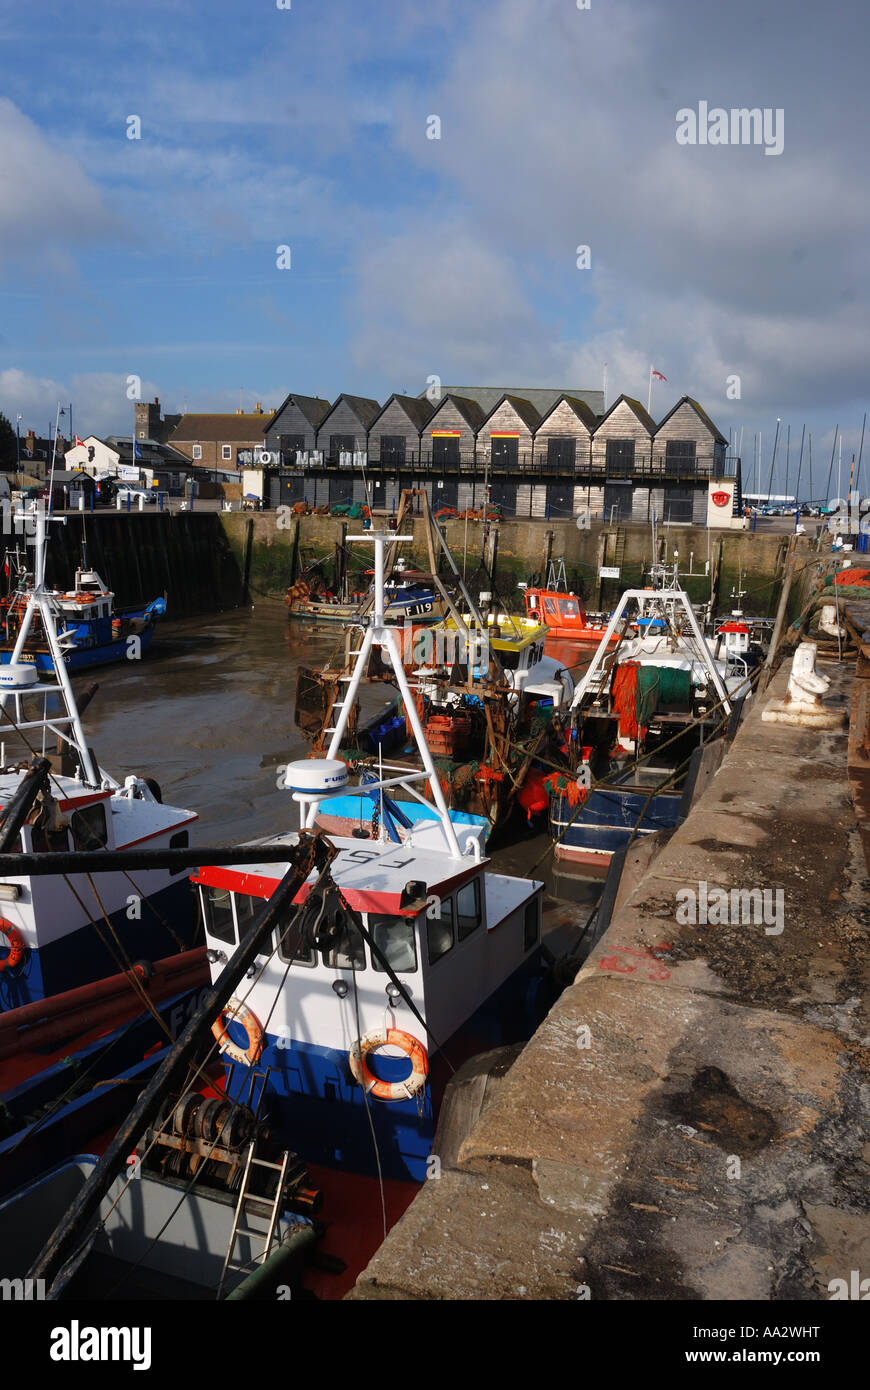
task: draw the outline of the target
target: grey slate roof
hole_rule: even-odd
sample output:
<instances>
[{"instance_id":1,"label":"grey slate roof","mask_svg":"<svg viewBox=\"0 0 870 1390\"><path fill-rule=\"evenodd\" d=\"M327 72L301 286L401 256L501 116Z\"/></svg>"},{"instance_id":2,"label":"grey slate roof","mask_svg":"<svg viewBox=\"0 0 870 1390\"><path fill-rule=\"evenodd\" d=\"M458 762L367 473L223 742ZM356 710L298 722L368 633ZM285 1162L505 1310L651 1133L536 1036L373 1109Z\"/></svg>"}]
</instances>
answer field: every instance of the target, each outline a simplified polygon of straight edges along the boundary
<instances>
[{"instance_id":1,"label":"grey slate roof","mask_svg":"<svg viewBox=\"0 0 870 1390\"><path fill-rule=\"evenodd\" d=\"M427 426L432 423L435 415L445 404L448 400L452 402L476 435L483 424L487 414L476 399L458 395L451 392L443 396L427 422Z\"/></svg>"},{"instance_id":2,"label":"grey slate roof","mask_svg":"<svg viewBox=\"0 0 870 1390\"><path fill-rule=\"evenodd\" d=\"M655 422L642 404L636 399L623 394L616 399L603 417L596 423L600 427L621 402L625 402L634 412L652 436L657 427Z\"/></svg>"},{"instance_id":3,"label":"grey slate roof","mask_svg":"<svg viewBox=\"0 0 870 1390\"><path fill-rule=\"evenodd\" d=\"M265 426L264 433L271 430L275 422L289 403L293 401L304 416L316 431L331 408L331 403L325 399L301 395L290 392L286 397Z\"/></svg>"},{"instance_id":4,"label":"grey slate roof","mask_svg":"<svg viewBox=\"0 0 870 1390\"><path fill-rule=\"evenodd\" d=\"M426 397L409 397L395 392L385 403L369 427L370 429L393 402L397 402L405 411L411 421L419 432L423 429L436 408Z\"/></svg>"},{"instance_id":5,"label":"grey slate roof","mask_svg":"<svg viewBox=\"0 0 870 1390\"><path fill-rule=\"evenodd\" d=\"M473 399L481 406L487 416L505 395L514 396L529 402L543 417L561 397L566 395L584 401L596 415L602 415L604 408L603 391L574 388L517 388L501 386L457 386L442 386L442 395L450 395ZM425 390L418 395L426 396Z\"/></svg>"},{"instance_id":6,"label":"grey slate roof","mask_svg":"<svg viewBox=\"0 0 870 1390\"><path fill-rule=\"evenodd\" d=\"M364 398L342 393L324 415L321 421L321 426L330 413L343 401L347 403L367 431L372 422L380 412L381 408L379 403L375 400L370 398Z\"/></svg>"},{"instance_id":7,"label":"grey slate roof","mask_svg":"<svg viewBox=\"0 0 870 1390\"><path fill-rule=\"evenodd\" d=\"M486 418L487 422L502 403L508 401L533 435L542 420L538 411L532 403L526 399L506 392L487 414Z\"/></svg>"}]
</instances>

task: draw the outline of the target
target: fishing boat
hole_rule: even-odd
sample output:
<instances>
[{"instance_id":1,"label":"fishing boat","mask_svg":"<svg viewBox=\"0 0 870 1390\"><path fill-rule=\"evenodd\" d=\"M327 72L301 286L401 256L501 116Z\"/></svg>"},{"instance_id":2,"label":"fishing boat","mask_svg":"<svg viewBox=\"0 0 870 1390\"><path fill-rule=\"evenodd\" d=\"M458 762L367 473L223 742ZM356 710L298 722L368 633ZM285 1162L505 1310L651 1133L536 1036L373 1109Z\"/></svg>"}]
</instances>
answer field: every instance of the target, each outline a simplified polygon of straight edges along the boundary
<instances>
[{"instance_id":1,"label":"fishing boat","mask_svg":"<svg viewBox=\"0 0 870 1390\"><path fill-rule=\"evenodd\" d=\"M491 828L504 822L517 802L539 751L545 750L573 696L574 683L565 665L544 653L547 627L530 618L507 613L493 589L483 590L475 601L458 571L426 497L423 512L434 580L449 615L441 622L421 630L408 621L400 634L403 670L413 683L415 710L436 766L449 811L483 819ZM354 767L371 766L388 756L393 772L412 771L421 768L417 743L402 690L374 715L362 720L356 697L360 685L351 678L366 628L357 626L351 630L343 664L318 670L298 669L294 722L313 743L313 754L321 753L333 737L337 712L351 701L336 754ZM396 683L393 668L374 650L367 657L366 679ZM446 559L450 589L437 572L434 551L437 543ZM393 537L387 568L392 562Z\"/></svg>"},{"instance_id":2,"label":"fishing boat","mask_svg":"<svg viewBox=\"0 0 870 1390\"><path fill-rule=\"evenodd\" d=\"M0 746L0 795L3 849L61 855L145 845L154 849L185 846L197 816L191 811L163 804L159 786L153 779L130 774L121 783L99 767L84 733L57 624L57 601L44 584L46 520L41 510L37 514L34 579L23 598L23 611L9 659L0 669L0 708L5 737ZM143 957L153 960L191 945L194 931L190 890L186 878L159 868L136 873L79 874L72 868L61 877L11 876L0 882L0 1013L108 977ZM23 659L37 622L51 660L51 672Z\"/></svg>"},{"instance_id":3,"label":"fishing boat","mask_svg":"<svg viewBox=\"0 0 870 1390\"><path fill-rule=\"evenodd\" d=\"M565 931L564 907L555 915L539 881L491 872L480 827L451 820L417 712L395 632L383 614L384 551L389 534L361 536L375 545L375 602L326 757L290 763L284 782L299 812L299 829L253 842L232 862L207 864L192 876L200 894L214 991L147 1086L99 1162L74 1158L0 1202L0 1275L10 1263L10 1239L51 1297L91 1296L99 1280L142 1297L271 1296L300 1282L299 1252L332 1241L304 1288L339 1297L438 1161L432 1150L436 1119L449 1074L466 1058L501 1042L526 1039L557 993L544 944ZM347 764L335 756L373 649L387 658L408 708L422 767L352 789ZM312 834L319 814L353 792L418 801L425 785L438 815L412 824L398 846L382 827L378 838L362 843L351 836ZM204 1033L225 1058L223 1080L186 1089L177 1084L200 1051ZM327 1228L315 1214L322 1189ZM586 914L577 911L575 936Z\"/></svg>"},{"instance_id":4,"label":"fishing boat","mask_svg":"<svg viewBox=\"0 0 870 1390\"><path fill-rule=\"evenodd\" d=\"M115 607L114 595L97 571L85 565L76 570L73 588L68 591L46 590L44 596L53 614L59 651L68 670L74 672L146 654L151 644L157 620L166 613L166 600L160 596L147 604L121 609ZM0 665L9 665L13 658L21 664L32 665L40 674L53 672L54 655L40 613L32 613L26 641L20 646L18 638L30 598L30 577L21 569L15 588L0 600Z\"/></svg>"},{"instance_id":5,"label":"fishing boat","mask_svg":"<svg viewBox=\"0 0 870 1390\"><path fill-rule=\"evenodd\" d=\"M551 637L563 639L571 639L581 642L599 642L607 627L607 620L602 614L594 615L588 614L578 596L568 589L564 559L550 560L546 586L521 585L527 617L546 626Z\"/></svg>"},{"instance_id":6,"label":"fishing boat","mask_svg":"<svg viewBox=\"0 0 870 1390\"><path fill-rule=\"evenodd\" d=\"M637 836L674 828L688 811L709 741L733 730L742 701L751 694L750 665L741 638L718 659L711 652L686 591L681 587L676 562L672 568L654 564L651 588L626 590L575 693L570 721L561 751L565 770L552 772L544 781L550 796L549 821L557 858L576 861L597 873L605 873L612 854Z\"/></svg>"}]
</instances>

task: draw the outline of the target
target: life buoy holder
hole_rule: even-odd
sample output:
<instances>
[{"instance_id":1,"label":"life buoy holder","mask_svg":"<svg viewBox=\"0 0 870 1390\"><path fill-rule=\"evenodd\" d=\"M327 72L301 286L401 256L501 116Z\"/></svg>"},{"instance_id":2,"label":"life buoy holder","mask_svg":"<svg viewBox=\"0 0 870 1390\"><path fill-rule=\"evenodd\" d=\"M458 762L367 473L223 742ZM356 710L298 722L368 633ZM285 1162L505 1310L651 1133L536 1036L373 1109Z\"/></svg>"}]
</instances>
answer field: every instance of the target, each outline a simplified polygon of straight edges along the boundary
<instances>
[{"instance_id":1,"label":"life buoy holder","mask_svg":"<svg viewBox=\"0 0 870 1390\"><path fill-rule=\"evenodd\" d=\"M263 1029L253 1012L239 1000L231 998L212 1026L212 1033L219 1045L220 1051L225 1053L233 1061L252 1066L258 1061L263 1050ZM232 1042L226 1030L225 1017L229 1013L231 1020L239 1023L244 1027L248 1037L248 1045L247 1050Z\"/></svg>"},{"instance_id":2,"label":"life buoy holder","mask_svg":"<svg viewBox=\"0 0 870 1390\"><path fill-rule=\"evenodd\" d=\"M352 1045L349 1056L350 1068L355 1079L375 1098L386 1101L398 1101L414 1097L424 1086L428 1073L428 1057L423 1044L409 1033L393 1029L379 1029L366 1033ZM398 1082L380 1081L369 1069L366 1059L371 1052L385 1045L397 1046L406 1054L412 1063L412 1071L408 1077Z\"/></svg>"},{"instance_id":3,"label":"life buoy holder","mask_svg":"<svg viewBox=\"0 0 870 1390\"><path fill-rule=\"evenodd\" d=\"M9 945L9 954L4 958L0 960L0 972L8 968L15 968L20 964L24 956L26 948L25 942L19 930L4 919L0 917L0 936L5 936Z\"/></svg>"}]
</instances>

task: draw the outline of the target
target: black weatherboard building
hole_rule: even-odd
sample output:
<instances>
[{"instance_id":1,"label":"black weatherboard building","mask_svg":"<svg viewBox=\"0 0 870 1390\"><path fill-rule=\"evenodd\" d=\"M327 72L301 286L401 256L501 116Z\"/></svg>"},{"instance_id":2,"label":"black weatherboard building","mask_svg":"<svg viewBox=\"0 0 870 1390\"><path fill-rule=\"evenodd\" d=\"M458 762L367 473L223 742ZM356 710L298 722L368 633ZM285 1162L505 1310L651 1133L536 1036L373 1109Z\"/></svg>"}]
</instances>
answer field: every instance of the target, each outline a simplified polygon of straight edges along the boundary
<instances>
[{"instance_id":1,"label":"black weatherboard building","mask_svg":"<svg viewBox=\"0 0 870 1390\"><path fill-rule=\"evenodd\" d=\"M605 412L602 392L572 388L455 387L413 397L395 393L382 405L372 399L343 394L331 405L321 398L289 394L265 428L265 446L269 453L269 484L265 490L267 506L305 499L312 507L367 500L361 467L364 463L374 509L394 510L404 487L418 487L428 491L434 508L479 508L487 500L501 507L503 515L571 519L585 503L595 517L610 522L645 522L655 513L663 521L705 524L709 480L739 476L739 460L727 455L727 440L696 400L684 395L657 424L638 400L621 394Z\"/></svg>"}]
</instances>

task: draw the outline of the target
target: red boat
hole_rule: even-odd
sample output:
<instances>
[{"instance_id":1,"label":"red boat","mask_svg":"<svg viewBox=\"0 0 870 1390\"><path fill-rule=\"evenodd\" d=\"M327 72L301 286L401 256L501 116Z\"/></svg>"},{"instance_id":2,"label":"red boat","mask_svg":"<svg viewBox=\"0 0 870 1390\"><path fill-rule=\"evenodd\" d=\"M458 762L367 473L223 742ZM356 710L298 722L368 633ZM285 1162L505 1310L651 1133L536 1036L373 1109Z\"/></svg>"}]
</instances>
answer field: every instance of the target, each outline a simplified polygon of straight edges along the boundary
<instances>
[{"instance_id":1,"label":"red boat","mask_svg":"<svg viewBox=\"0 0 870 1390\"><path fill-rule=\"evenodd\" d=\"M607 627L607 620L603 618L590 619L577 596L573 593L549 588L527 587L524 594L527 616L546 625L552 637L569 638L579 641L600 641ZM617 640L615 635L611 640Z\"/></svg>"}]
</instances>

